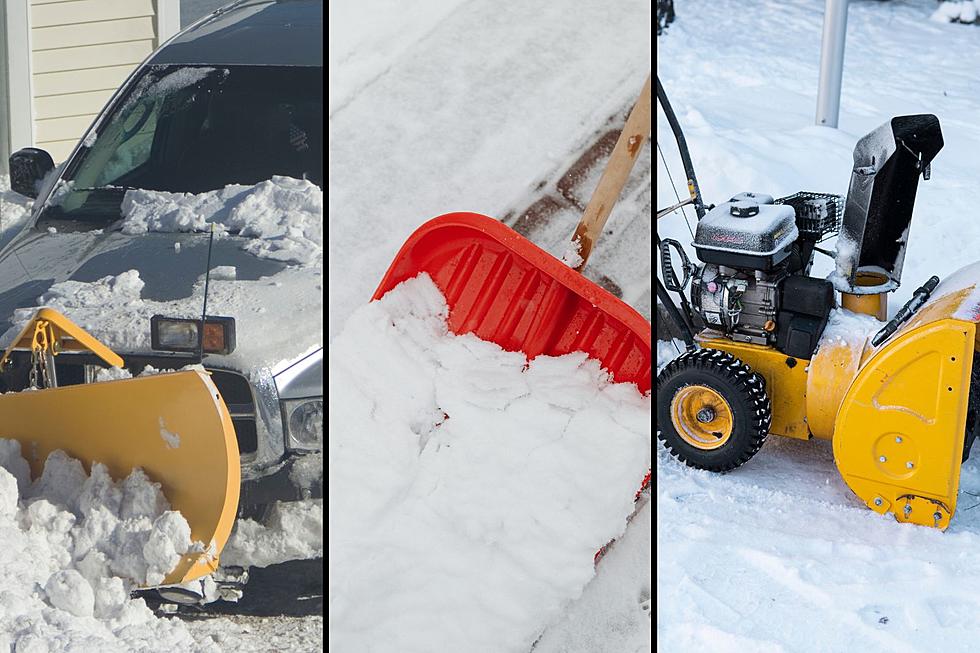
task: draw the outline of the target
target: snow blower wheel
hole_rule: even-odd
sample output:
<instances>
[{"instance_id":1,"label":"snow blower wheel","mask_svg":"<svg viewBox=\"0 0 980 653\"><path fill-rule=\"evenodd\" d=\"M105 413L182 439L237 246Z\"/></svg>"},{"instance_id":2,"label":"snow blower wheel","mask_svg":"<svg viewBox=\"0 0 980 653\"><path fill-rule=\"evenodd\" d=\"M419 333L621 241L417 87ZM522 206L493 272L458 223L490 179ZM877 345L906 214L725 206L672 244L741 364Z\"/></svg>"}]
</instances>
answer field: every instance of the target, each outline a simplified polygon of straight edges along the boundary
<instances>
[{"instance_id":1,"label":"snow blower wheel","mask_svg":"<svg viewBox=\"0 0 980 653\"><path fill-rule=\"evenodd\" d=\"M759 451L768 433L771 419L771 407L762 377L732 355L719 350L704 349L684 354L668 364L658 376L658 437L672 454L691 467L717 472L729 471L743 464Z\"/></svg>"}]
</instances>

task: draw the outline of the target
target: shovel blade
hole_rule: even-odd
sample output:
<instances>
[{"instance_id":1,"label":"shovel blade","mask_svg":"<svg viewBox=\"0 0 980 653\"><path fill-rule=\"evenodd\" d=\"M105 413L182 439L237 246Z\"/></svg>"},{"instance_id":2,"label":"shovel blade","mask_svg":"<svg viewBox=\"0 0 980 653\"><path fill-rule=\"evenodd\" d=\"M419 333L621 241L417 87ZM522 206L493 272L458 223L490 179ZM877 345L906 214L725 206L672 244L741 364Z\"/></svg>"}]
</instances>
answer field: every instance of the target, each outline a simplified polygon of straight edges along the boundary
<instances>
[{"instance_id":1,"label":"shovel blade","mask_svg":"<svg viewBox=\"0 0 980 653\"><path fill-rule=\"evenodd\" d=\"M451 213L432 219L414 232L399 251L372 299L378 299L401 282L427 272L445 296L449 309L449 328L456 334L473 333L510 351L522 351L530 359L542 354L556 356L579 350L600 361L616 382L635 383L644 394L651 389L651 325L634 309L495 219L475 213Z\"/></svg>"}]
</instances>

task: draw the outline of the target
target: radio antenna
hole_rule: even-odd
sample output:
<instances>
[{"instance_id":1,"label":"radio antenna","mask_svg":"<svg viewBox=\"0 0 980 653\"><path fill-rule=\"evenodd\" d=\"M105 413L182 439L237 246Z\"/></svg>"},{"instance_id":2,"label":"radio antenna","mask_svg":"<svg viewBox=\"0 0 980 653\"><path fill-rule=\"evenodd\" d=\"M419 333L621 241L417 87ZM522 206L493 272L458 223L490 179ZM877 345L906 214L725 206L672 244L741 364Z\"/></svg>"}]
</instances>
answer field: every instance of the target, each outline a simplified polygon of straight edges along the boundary
<instances>
[{"instance_id":1,"label":"radio antenna","mask_svg":"<svg viewBox=\"0 0 980 653\"><path fill-rule=\"evenodd\" d=\"M203 365L204 351L204 335L206 323L207 306L211 261L214 233L214 222L210 223L210 231L207 260L205 275L204 298L201 325L198 338L199 356L199 363Z\"/></svg>"}]
</instances>

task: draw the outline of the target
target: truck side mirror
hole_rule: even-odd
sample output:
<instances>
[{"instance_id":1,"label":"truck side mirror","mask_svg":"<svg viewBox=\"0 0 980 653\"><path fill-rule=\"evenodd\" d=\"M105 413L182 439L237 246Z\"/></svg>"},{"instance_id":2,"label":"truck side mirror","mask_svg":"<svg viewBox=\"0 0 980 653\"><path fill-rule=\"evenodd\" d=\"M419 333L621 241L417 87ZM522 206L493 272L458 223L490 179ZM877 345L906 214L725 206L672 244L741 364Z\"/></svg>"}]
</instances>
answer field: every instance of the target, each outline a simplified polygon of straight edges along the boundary
<instances>
[{"instance_id":1,"label":"truck side mirror","mask_svg":"<svg viewBox=\"0 0 980 653\"><path fill-rule=\"evenodd\" d=\"M22 148L10 156L9 161L10 182L12 190L33 199L38 197L38 184L54 167L53 159L46 151L36 148Z\"/></svg>"}]
</instances>

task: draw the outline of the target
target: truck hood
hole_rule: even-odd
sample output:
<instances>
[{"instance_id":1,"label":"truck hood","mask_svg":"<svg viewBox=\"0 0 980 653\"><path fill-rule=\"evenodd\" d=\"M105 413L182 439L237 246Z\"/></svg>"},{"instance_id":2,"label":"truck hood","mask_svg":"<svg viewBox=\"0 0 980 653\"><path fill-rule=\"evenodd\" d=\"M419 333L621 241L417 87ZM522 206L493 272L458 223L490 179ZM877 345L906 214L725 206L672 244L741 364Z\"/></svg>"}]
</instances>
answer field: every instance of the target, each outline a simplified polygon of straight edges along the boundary
<instances>
[{"instance_id":1,"label":"truck hood","mask_svg":"<svg viewBox=\"0 0 980 653\"><path fill-rule=\"evenodd\" d=\"M0 345L7 346L39 306L53 306L122 355L150 352L150 317L156 313L177 317L200 317L203 306L209 235L201 233L151 233L128 235L116 231L50 232L27 228L15 237L0 254ZM235 317L238 348L228 356L209 356L209 363L246 372L262 367L274 371L322 346L322 264L301 266L254 255L243 248L251 239L230 235L215 236L211 256L211 276L208 294L208 314Z\"/></svg>"}]
</instances>

